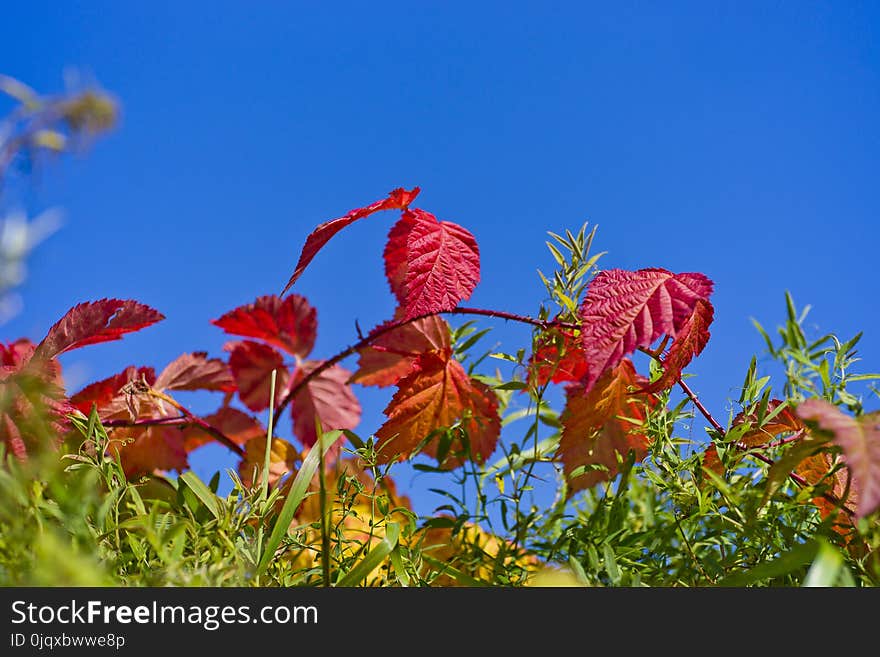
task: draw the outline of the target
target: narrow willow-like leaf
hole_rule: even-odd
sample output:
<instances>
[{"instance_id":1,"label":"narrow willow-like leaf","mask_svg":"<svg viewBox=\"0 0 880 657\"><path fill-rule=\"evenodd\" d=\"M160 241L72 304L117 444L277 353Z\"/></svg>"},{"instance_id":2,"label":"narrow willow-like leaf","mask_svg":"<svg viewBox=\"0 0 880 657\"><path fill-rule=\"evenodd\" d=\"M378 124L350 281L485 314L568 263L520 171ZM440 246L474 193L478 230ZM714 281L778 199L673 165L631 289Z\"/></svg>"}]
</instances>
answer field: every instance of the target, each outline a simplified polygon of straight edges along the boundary
<instances>
[{"instance_id":1,"label":"narrow willow-like leaf","mask_svg":"<svg viewBox=\"0 0 880 657\"><path fill-rule=\"evenodd\" d=\"M366 579L392 552L397 545L400 533L400 527L398 523L392 522L386 525L384 538L353 568L337 582L336 587L351 587L356 586Z\"/></svg>"},{"instance_id":2,"label":"narrow willow-like leaf","mask_svg":"<svg viewBox=\"0 0 880 657\"><path fill-rule=\"evenodd\" d=\"M760 563L749 570L735 573L718 582L718 586L735 587L742 587L766 579L779 577L792 572L812 562L818 550L818 545L814 540L797 546L773 560Z\"/></svg>"},{"instance_id":3,"label":"narrow willow-like leaf","mask_svg":"<svg viewBox=\"0 0 880 657\"><path fill-rule=\"evenodd\" d=\"M488 583L475 578L457 569L445 562L426 554L422 554L422 559L431 566L438 569L441 574L447 575L453 578L460 584L471 587L486 587Z\"/></svg>"}]
</instances>

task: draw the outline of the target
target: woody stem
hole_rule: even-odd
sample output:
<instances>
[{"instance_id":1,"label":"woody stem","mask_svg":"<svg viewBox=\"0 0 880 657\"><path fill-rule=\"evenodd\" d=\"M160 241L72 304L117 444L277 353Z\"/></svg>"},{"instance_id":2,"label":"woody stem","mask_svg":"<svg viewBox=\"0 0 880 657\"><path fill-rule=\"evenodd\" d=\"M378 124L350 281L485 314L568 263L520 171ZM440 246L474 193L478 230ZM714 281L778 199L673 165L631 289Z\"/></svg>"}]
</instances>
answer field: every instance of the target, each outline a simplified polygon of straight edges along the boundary
<instances>
[{"instance_id":1,"label":"woody stem","mask_svg":"<svg viewBox=\"0 0 880 657\"><path fill-rule=\"evenodd\" d=\"M528 324L544 330L551 328L561 328L571 330L580 330L580 325L552 320L544 320L508 312L488 309L472 308L456 308L451 310L438 313L426 313L380 327L350 346L324 361L317 367L304 376L287 391L274 413L273 422L277 425L279 417L299 392L313 380L328 369L367 346L384 335L418 320L441 314L468 315L476 315L485 316Z\"/></svg>"}]
</instances>

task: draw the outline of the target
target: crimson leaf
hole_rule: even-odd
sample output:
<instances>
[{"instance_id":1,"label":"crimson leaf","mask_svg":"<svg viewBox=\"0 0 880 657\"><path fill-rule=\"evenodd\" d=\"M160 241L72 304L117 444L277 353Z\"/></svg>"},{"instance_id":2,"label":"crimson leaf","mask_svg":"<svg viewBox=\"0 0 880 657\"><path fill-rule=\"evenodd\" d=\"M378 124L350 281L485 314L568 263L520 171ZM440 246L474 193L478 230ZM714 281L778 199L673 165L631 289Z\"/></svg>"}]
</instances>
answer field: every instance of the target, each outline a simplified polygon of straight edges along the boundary
<instances>
[{"instance_id":1,"label":"crimson leaf","mask_svg":"<svg viewBox=\"0 0 880 657\"><path fill-rule=\"evenodd\" d=\"M258 298L252 303L237 308L210 322L228 333L246 337L258 338L303 358L307 357L315 343L317 327L316 311L303 296L294 294L284 299L274 295L266 295Z\"/></svg>"},{"instance_id":2,"label":"crimson leaf","mask_svg":"<svg viewBox=\"0 0 880 657\"><path fill-rule=\"evenodd\" d=\"M588 392L602 374L617 365L625 357L640 347L647 348L663 334L674 338L693 314L698 299L707 300L713 288L712 282L700 273L674 274L664 269L655 268L630 271L616 269L601 272L591 282L580 310L582 322L582 338L588 365L585 387Z\"/></svg>"},{"instance_id":3,"label":"crimson leaf","mask_svg":"<svg viewBox=\"0 0 880 657\"><path fill-rule=\"evenodd\" d=\"M648 391L657 392L672 387L679 378L683 369L688 365L693 358L701 353L710 338L708 327L713 320L714 310L710 302L697 298L692 315L686 320L677 334L663 362L664 370L662 376L648 387Z\"/></svg>"},{"instance_id":4,"label":"crimson leaf","mask_svg":"<svg viewBox=\"0 0 880 657\"><path fill-rule=\"evenodd\" d=\"M414 218L407 235L406 260L406 271L404 279L404 299L402 303L404 319L452 310L463 299L469 298L480 278L480 263L479 248L473 235L461 226L447 221L439 221L430 213L415 209L412 213ZM397 268L393 268L397 276L400 272ZM389 263L386 259L386 272Z\"/></svg>"},{"instance_id":5,"label":"crimson leaf","mask_svg":"<svg viewBox=\"0 0 880 657\"><path fill-rule=\"evenodd\" d=\"M87 345L120 339L123 334L139 330L165 318L162 314L148 306L132 300L104 299L98 301L80 303L73 307L51 328L46 336L36 349L35 358L48 359L70 350L79 348Z\"/></svg>"},{"instance_id":6,"label":"crimson leaf","mask_svg":"<svg viewBox=\"0 0 880 657\"><path fill-rule=\"evenodd\" d=\"M236 383L229 368L223 360L214 358L208 360L206 352L195 352L182 355L170 363L160 374L153 387L162 390L208 390L228 392L234 392L236 388Z\"/></svg>"},{"instance_id":7,"label":"crimson leaf","mask_svg":"<svg viewBox=\"0 0 880 657\"><path fill-rule=\"evenodd\" d=\"M339 429L354 429L361 420L361 408L348 383L351 373L337 364L318 374L299 390L293 399L291 407L294 433L305 446L312 446L317 442L316 419L320 419L321 426L324 431ZM306 361L295 375L293 385L321 365L322 361Z\"/></svg>"},{"instance_id":8,"label":"crimson leaf","mask_svg":"<svg viewBox=\"0 0 880 657\"><path fill-rule=\"evenodd\" d=\"M276 407L282 398L289 377L289 373L283 362L283 356L273 347L248 340L228 343L223 348L230 352L229 364L237 386L240 400L251 410L256 412L268 408L270 398L272 370L277 370L276 381Z\"/></svg>"},{"instance_id":9,"label":"crimson leaf","mask_svg":"<svg viewBox=\"0 0 880 657\"><path fill-rule=\"evenodd\" d=\"M392 209L404 209L413 201L420 191L418 186L409 191L399 188L392 190L386 198L362 208L354 209L344 216L321 224L307 237L295 269L288 282L282 291L281 296L285 294L301 275L312 260L323 246L338 232L355 221L368 216L378 211Z\"/></svg>"}]
</instances>

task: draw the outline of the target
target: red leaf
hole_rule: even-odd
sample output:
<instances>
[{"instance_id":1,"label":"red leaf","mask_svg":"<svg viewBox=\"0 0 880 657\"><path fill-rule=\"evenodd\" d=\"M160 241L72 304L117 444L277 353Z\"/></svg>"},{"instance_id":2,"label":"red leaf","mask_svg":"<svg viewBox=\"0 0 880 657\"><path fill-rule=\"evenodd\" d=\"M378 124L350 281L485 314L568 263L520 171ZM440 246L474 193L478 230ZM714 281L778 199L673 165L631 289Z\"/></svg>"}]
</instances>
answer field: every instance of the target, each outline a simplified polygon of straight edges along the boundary
<instances>
[{"instance_id":1,"label":"red leaf","mask_svg":"<svg viewBox=\"0 0 880 657\"><path fill-rule=\"evenodd\" d=\"M804 429L806 425L792 411L791 407L787 407L761 426L759 418L752 414L741 412L733 419L732 428L736 427L748 422L751 426L738 442L747 447L756 447L768 443L779 435L786 433L795 433ZM778 399L771 399L767 405L767 414L773 411L784 402Z\"/></svg>"},{"instance_id":2,"label":"red leaf","mask_svg":"<svg viewBox=\"0 0 880 657\"><path fill-rule=\"evenodd\" d=\"M271 371L277 369L276 382L276 408L282 397L289 377L289 373L283 362L283 356L273 347L248 340L237 342L231 342L224 345L224 349L230 352L229 365L236 383L240 400L252 411L261 411L269 407L271 385Z\"/></svg>"},{"instance_id":3,"label":"red leaf","mask_svg":"<svg viewBox=\"0 0 880 657\"><path fill-rule=\"evenodd\" d=\"M469 298L480 278L480 262L479 251L474 235L454 222L438 221L432 214L416 209L412 213L415 218L407 237L406 273L404 282L405 298L402 304L405 319L454 309L462 299Z\"/></svg>"},{"instance_id":4,"label":"red leaf","mask_svg":"<svg viewBox=\"0 0 880 657\"><path fill-rule=\"evenodd\" d=\"M316 337L317 326L316 311L303 296L294 294L283 300L275 295L268 295L257 298L254 303L239 307L210 322L228 333L248 337L258 338L276 346L292 354L305 358L313 349Z\"/></svg>"},{"instance_id":5,"label":"red leaf","mask_svg":"<svg viewBox=\"0 0 880 657\"><path fill-rule=\"evenodd\" d=\"M557 455L562 460L566 478L569 482L568 495L610 479L618 474L618 455L624 459L630 449L634 450L636 462L642 460L648 451L649 439L642 428L631 420L642 423L646 417L646 407L654 407L658 400L653 394L644 392L645 379L637 374L631 361L624 359L614 368L606 371L588 392L583 384L570 384L566 390L567 402L561 418L563 429ZM592 469L594 465L605 469Z\"/></svg>"},{"instance_id":6,"label":"red leaf","mask_svg":"<svg viewBox=\"0 0 880 657\"><path fill-rule=\"evenodd\" d=\"M664 333L675 338L692 315L698 300L707 300L714 284L706 277L697 273L674 274L664 269L643 269L634 272L616 269L599 273L590 284L587 295L581 307L582 337L589 369L586 380L586 390L590 389L604 372L616 366L626 356L640 347L647 348Z\"/></svg>"},{"instance_id":7,"label":"red leaf","mask_svg":"<svg viewBox=\"0 0 880 657\"><path fill-rule=\"evenodd\" d=\"M401 305L406 299L405 284L407 269L408 241L410 232L417 219L416 211L403 211L401 218L390 230L384 251L385 271L391 290Z\"/></svg>"},{"instance_id":8,"label":"red leaf","mask_svg":"<svg viewBox=\"0 0 880 657\"><path fill-rule=\"evenodd\" d=\"M862 517L872 512L880 506L880 413L867 414L857 418L845 414L832 404L820 399L810 399L798 405L797 414L803 419L815 422L819 428L832 434L832 441L841 447L847 464L859 491L856 515Z\"/></svg>"},{"instance_id":9,"label":"red leaf","mask_svg":"<svg viewBox=\"0 0 880 657\"><path fill-rule=\"evenodd\" d=\"M122 388L127 384L134 381L146 380L148 385L153 385L156 380L153 368L147 367L137 368L130 366L122 372L87 386L72 396L69 400L71 404L85 415L89 416L93 404L97 405L99 415L102 420L115 419L123 419L129 417L127 401L121 393Z\"/></svg>"},{"instance_id":10,"label":"red leaf","mask_svg":"<svg viewBox=\"0 0 880 657\"><path fill-rule=\"evenodd\" d=\"M316 376L300 389L292 400L291 409L294 433L304 446L313 446L317 441L315 418L319 418L324 431L339 429L354 429L361 420L361 407L347 382L352 374L336 364ZM320 365L322 361L306 361L296 373L293 385Z\"/></svg>"},{"instance_id":11,"label":"red leaf","mask_svg":"<svg viewBox=\"0 0 880 657\"><path fill-rule=\"evenodd\" d=\"M78 304L66 313L64 317L51 327L46 337L36 348L35 358L47 359L52 358L64 352L91 344L121 339L123 334L139 330L165 318L160 312L133 300L104 299L97 301Z\"/></svg>"},{"instance_id":12,"label":"red leaf","mask_svg":"<svg viewBox=\"0 0 880 657\"><path fill-rule=\"evenodd\" d=\"M395 384L402 378L409 374L414 363L421 354L430 351L443 352L451 347L449 323L437 316L430 316L410 322L381 335L368 346L359 351L358 369L349 382L383 387ZM393 320L380 325L373 330L373 334L399 321Z\"/></svg>"},{"instance_id":13,"label":"red leaf","mask_svg":"<svg viewBox=\"0 0 880 657\"><path fill-rule=\"evenodd\" d=\"M242 445L253 439L266 435L266 430L256 418L235 408L224 406L214 413L203 417L206 422L221 432L237 444ZM215 437L205 431L197 425L190 425L184 431L184 448L187 453L205 444L215 441Z\"/></svg>"},{"instance_id":14,"label":"red leaf","mask_svg":"<svg viewBox=\"0 0 880 657\"><path fill-rule=\"evenodd\" d=\"M17 366L0 366L0 443L6 443L7 451L23 461L32 450L56 449L60 443L62 434L70 427L65 415L73 410L66 401L61 383L61 368L56 360L21 361Z\"/></svg>"},{"instance_id":15,"label":"red leaf","mask_svg":"<svg viewBox=\"0 0 880 657\"><path fill-rule=\"evenodd\" d=\"M399 458L409 458L422 442L436 430L451 427L460 421L467 433L474 460L483 461L494 451L500 431L497 398L492 390L480 382L469 377L460 363L451 358L451 349L442 354L427 352L418 358L411 373L399 382L397 391L385 412L388 419L375 435L379 446L378 461L389 462ZM456 449L461 450L461 445L453 446L443 464L450 466L458 465L463 461L453 455ZM429 455L437 457L437 440L432 440L422 449Z\"/></svg>"},{"instance_id":16,"label":"red leaf","mask_svg":"<svg viewBox=\"0 0 880 657\"><path fill-rule=\"evenodd\" d=\"M683 369L689 364L691 360L702 352L710 337L708 327L713 320L714 310L711 303L703 299L697 299L691 316L686 320L677 334L663 362L664 370L660 378L654 382L648 387L648 391L655 392L671 388L680 377Z\"/></svg>"},{"instance_id":17,"label":"red leaf","mask_svg":"<svg viewBox=\"0 0 880 657\"><path fill-rule=\"evenodd\" d=\"M368 216L378 211L392 209L404 209L413 201L420 191L418 186L409 191L402 188L398 188L390 192L388 197L364 207L353 210L343 217L331 220L320 225L309 235L304 245L296 267L280 296L284 295L297 280L321 248L338 232L355 221Z\"/></svg>"},{"instance_id":18,"label":"red leaf","mask_svg":"<svg viewBox=\"0 0 880 657\"><path fill-rule=\"evenodd\" d=\"M206 352L195 352L190 354L183 354L168 365L159 376L153 387L159 390L208 390L228 392L235 392L236 384L226 363L220 359L214 358L208 359Z\"/></svg>"},{"instance_id":19,"label":"red leaf","mask_svg":"<svg viewBox=\"0 0 880 657\"><path fill-rule=\"evenodd\" d=\"M173 470L182 471L188 468L187 456L183 444L183 433L178 427L151 426L134 428L127 432L131 442L123 442L115 439L112 444L118 451L124 472L129 479L136 475L153 472L157 470Z\"/></svg>"},{"instance_id":20,"label":"red leaf","mask_svg":"<svg viewBox=\"0 0 880 657\"><path fill-rule=\"evenodd\" d=\"M31 359L36 347L31 341L25 338L22 338L7 344L0 342L0 371L17 371ZM12 368L11 370L6 368Z\"/></svg>"},{"instance_id":21,"label":"red leaf","mask_svg":"<svg viewBox=\"0 0 880 657\"><path fill-rule=\"evenodd\" d=\"M579 381L584 377L587 371L587 366L582 345L571 331L551 329L540 334L537 339L535 349L529 361L528 369L530 387L541 387L547 385L551 381L557 383Z\"/></svg>"}]
</instances>

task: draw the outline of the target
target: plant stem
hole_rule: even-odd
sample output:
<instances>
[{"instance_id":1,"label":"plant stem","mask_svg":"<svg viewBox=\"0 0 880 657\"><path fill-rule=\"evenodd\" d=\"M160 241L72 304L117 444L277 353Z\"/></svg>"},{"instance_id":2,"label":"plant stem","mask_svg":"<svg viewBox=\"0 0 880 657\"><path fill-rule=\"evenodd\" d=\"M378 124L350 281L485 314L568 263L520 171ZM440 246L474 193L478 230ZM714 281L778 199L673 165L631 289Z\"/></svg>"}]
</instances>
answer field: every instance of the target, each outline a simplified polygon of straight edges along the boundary
<instances>
[{"instance_id":1,"label":"plant stem","mask_svg":"<svg viewBox=\"0 0 880 657\"><path fill-rule=\"evenodd\" d=\"M264 455L264 466L261 479L261 502L265 502L268 498L269 480L269 473L271 461L271 452L273 433L273 425L274 417L273 410L275 395L277 369L273 369L271 373L270 384L270 405L268 417L268 423L266 445Z\"/></svg>"},{"instance_id":2,"label":"plant stem","mask_svg":"<svg viewBox=\"0 0 880 657\"><path fill-rule=\"evenodd\" d=\"M367 346L380 337L399 328L421 319L441 314L468 315L480 315L528 324L545 330L554 327L576 330L580 329L579 325L551 320L542 320L527 316L497 310L473 308L456 308L442 313L427 313L380 327L350 346L324 361L318 366L303 377L288 390L274 414L274 420L276 425L281 414L301 390L310 382L328 369Z\"/></svg>"},{"instance_id":3,"label":"plant stem","mask_svg":"<svg viewBox=\"0 0 880 657\"><path fill-rule=\"evenodd\" d=\"M244 452L243 448L218 429L206 421L194 415L179 405L174 406L183 413L180 417L148 418L133 421L127 420L108 420L102 421L103 426L112 428L151 426L178 426L182 427L196 425L211 435L219 442L239 456L243 456Z\"/></svg>"},{"instance_id":4,"label":"plant stem","mask_svg":"<svg viewBox=\"0 0 880 657\"><path fill-rule=\"evenodd\" d=\"M720 439L724 439L726 432L700 401L696 395L684 381L679 378L678 381L679 385L698 410L719 434ZM734 443L738 450L742 451L766 464L771 466L775 463L773 459L755 450L740 442ZM821 495L838 507L852 517L855 513L845 506L840 499L830 493L826 492ZM788 476L793 481L801 487L807 487L811 485L806 479L792 471Z\"/></svg>"}]
</instances>

